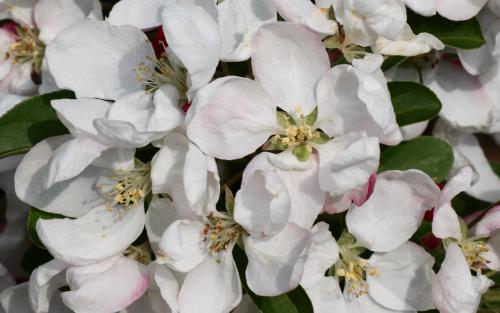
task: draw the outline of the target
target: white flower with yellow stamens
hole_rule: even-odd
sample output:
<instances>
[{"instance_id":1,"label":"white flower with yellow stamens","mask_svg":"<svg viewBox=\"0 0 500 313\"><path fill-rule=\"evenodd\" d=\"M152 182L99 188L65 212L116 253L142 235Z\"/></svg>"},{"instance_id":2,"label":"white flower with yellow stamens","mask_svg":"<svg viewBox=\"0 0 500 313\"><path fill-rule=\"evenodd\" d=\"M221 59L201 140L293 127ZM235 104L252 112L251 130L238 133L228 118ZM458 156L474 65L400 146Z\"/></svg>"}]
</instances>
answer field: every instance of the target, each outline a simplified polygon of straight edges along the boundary
<instances>
[{"instance_id":1,"label":"white flower with yellow stamens","mask_svg":"<svg viewBox=\"0 0 500 313\"><path fill-rule=\"evenodd\" d=\"M419 227L426 211L436 205L439 195L439 190L430 177L419 171L410 170L405 172L393 171L385 172L379 175L372 196L361 206L352 208L346 215L347 231L336 242L329 231L327 224L319 223L313 229L313 240L301 284L311 299L315 312L321 313L336 312L344 313L387 312L411 312L424 311L434 308L431 290L431 281L434 274L432 270L434 259L422 248L408 240Z\"/></svg>"},{"instance_id":2,"label":"white flower with yellow stamens","mask_svg":"<svg viewBox=\"0 0 500 313\"><path fill-rule=\"evenodd\" d=\"M299 283L310 241L310 231L288 222L290 211L289 194L279 177L271 172L258 171L244 184L234 199L234 212L231 204L227 205L229 212L221 212L213 211L192 219L168 220L169 225L159 242L159 249L157 253L157 262L166 264L173 269L187 274L176 298L179 312L194 313L203 310L215 313L228 313L241 302L242 290L240 279L232 254L233 247L238 243L242 244L249 261L246 271L247 284L256 294L270 296L278 295L295 288ZM209 288L215 284L217 288Z\"/></svg>"}]
</instances>

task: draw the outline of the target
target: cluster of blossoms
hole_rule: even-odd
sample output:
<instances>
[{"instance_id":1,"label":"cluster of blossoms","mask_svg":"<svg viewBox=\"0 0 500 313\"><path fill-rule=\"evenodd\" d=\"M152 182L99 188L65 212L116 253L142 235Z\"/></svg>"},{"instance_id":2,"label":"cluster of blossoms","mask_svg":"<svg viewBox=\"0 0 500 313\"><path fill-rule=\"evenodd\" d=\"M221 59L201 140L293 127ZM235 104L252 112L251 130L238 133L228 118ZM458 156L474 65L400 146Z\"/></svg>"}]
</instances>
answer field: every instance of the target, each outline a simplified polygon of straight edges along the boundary
<instances>
[{"instance_id":1,"label":"cluster of blossoms","mask_svg":"<svg viewBox=\"0 0 500 313\"><path fill-rule=\"evenodd\" d=\"M5 313L231 313L293 313L282 304L303 302L296 313L413 313L433 310L446 313L496 312L484 297L498 297L500 259L500 178L493 170L476 136L500 143L500 0L118 0L0 0L0 186L6 219L0 218L0 312ZM415 89L402 96L408 108L395 109L396 86L411 86L432 95L442 106L440 111L419 119L420 110L430 111L426 98L411 96ZM401 151L422 139L440 143L450 150L450 157L439 164L432 162L441 152L430 147L419 160ZM26 248L32 245L26 239L26 222L30 237L51 259L38 263L29 275L19 266ZM54 136L49 125L26 129L43 109L56 116L65 133ZM4 138L15 137L20 124L27 138L42 137L27 148L3 151ZM474 47L448 41L451 35L464 39L474 26L482 43ZM387 157L418 162L399 167L381 166ZM471 200L465 210L452 200L465 195ZM47 107L33 99L50 99ZM425 25L439 21L437 30ZM433 174L445 170L441 180Z\"/></svg>"}]
</instances>

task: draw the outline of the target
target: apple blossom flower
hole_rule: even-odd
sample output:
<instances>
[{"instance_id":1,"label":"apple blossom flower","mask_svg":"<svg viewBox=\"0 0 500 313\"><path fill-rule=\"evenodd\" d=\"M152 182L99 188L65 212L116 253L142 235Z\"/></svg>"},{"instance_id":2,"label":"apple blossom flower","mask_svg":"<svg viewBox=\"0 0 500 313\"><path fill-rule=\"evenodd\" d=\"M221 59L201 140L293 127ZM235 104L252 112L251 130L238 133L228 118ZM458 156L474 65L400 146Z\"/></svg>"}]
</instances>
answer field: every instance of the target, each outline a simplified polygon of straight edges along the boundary
<instances>
[{"instance_id":1,"label":"apple blossom flower","mask_svg":"<svg viewBox=\"0 0 500 313\"><path fill-rule=\"evenodd\" d=\"M202 308L211 312L229 312L238 305L242 296L241 282L231 252L236 242L242 242L249 261L246 271L247 284L257 294L269 296L278 295L293 289L299 284L302 270L306 257L305 253L310 242L310 231L287 221L290 214L289 193L277 175L271 172L257 171L241 188L234 200L234 209L228 204L228 212L212 211L206 215L191 219L170 220L168 227L160 240L157 262L164 264L177 271L187 273L177 295L172 296L179 312L199 312ZM207 284L217 284L218 290L206 289ZM197 301L192 301L192 297L196 297Z\"/></svg>"},{"instance_id":2,"label":"apple blossom flower","mask_svg":"<svg viewBox=\"0 0 500 313\"><path fill-rule=\"evenodd\" d=\"M40 266L31 274L30 281L7 289L0 296L0 302L6 313L31 312L37 313L46 312L62 313L70 311L86 313L113 313L125 308L142 296L149 286L149 277L145 266L132 259L119 255L97 263L81 266L73 266L57 260L53 260ZM59 292L58 289L67 285L71 291ZM62 303L58 301L52 301L52 298L62 299ZM116 284L120 284L120 288L115 288Z\"/></svg>"},{"instance_id":3,"label":"apple blossom flower","mask_svg":"<svg viewBox=\"0 0 500 313\"><path fill-rule=\"evenodd\" d=\"M311 299L315 312L413 312L433 309L431 286L433 258L422 248L408 240L419 227L425 212L436 204L439 196L439 190L430 177L419 171L409 171L390 171L379 174L372 196L362 205L349 210L346 217L347 229L337 242L329 232L327 224L319 223L313 227L313 239L301 284ZM367 259L361 255L366 249L375 252ZM341 280L344 287L343 292L340 287Z\"/></svg>"}]
</instances>

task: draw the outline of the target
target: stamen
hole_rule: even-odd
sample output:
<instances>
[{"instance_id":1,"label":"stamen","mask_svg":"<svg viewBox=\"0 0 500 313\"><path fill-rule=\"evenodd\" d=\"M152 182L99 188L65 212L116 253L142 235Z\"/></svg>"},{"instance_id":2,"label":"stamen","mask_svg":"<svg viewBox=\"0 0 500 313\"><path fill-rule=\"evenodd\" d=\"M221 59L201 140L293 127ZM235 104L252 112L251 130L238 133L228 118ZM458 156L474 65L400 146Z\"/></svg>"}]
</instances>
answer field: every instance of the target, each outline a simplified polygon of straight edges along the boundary
<instances>
[{"instance_id":1,"label":"stamen","mask_svg":"<svg viewBox=\"0 0 500 313\"><path fill-rule=\"evenodd\" d=\"M43 59L45 51L45 44L38 39L39 32L37 28L30 29L28 28L16 27L17 35L17 40L9 46L8 51L5 56L5 59L10 59L13 64L24 63L30 62L34 65L34 69L37 74L40 74Z\"/></svg>"},{"instance_id":2,"label":"stamen","mask_svg":"<svg viewBox=\"0 0 500 313\"><path fill-rule=\"evenodd\" d=\"M136 75L136 80L144 85L146 93L153 92L160 88L163 85L167 84L172 85L177 88L180 94L184 95L188 89L186 83L186 70L170 62L166 53L162 53L161 57L158 59L154 57L147 57L147 59L153 66L146 65L145 63L141 63L137 69L135 69Z\"/></svg>"},{"instance_id":3,"label":"stamen","mask_svg":"<svg viewBox=\"0 0 500 313\"><path fill-rule=\"evenodd\" d=\"M321 137L321 133L317 130L314 130L311 126L306 123L306 117L303 112L301 106L295 106L295 112L297 117L294 121L290 121L290 117L285 116L285 124L284 135L280 136L280 139L283 144L289 146L296 146L301 144L306 143L310 140L315 138L319 139ZM311 150L313 148L308 146Z\"/></svg>"},{"instance_id":4,"label":"stamen","mask_svg":"<svg viewBox=\"0 0 500 313\"><path fill-rule=\"evenodd\" d=\"M137 261L143 264L147 265L152 262L151 261L151 250L148 244L143 244L139 246L130 246L124 251L124 255L129 258L133 260Z\"/></svg>"},{"instance_id":5,"label":"stamen","mask_svg":"<svg viewBox=\"0 0 500 313\"><path fill-rule=\"evenodd\" d=\"M214 256L228 250L232 245L236 243L244 231L242 227L234 221L233 217L225 213L219 212L211 212L207 217L208 222L205 225L203 233L204 241L209 243L209 253Z\"/></svg>"},{"instance_id":6,"label":"stamen","mask_svg":"<svg viewBox=\"0 0 500 313\"><path fill-rule=\"evenodd\" d=\"M335 274L336 276L344 279L344 290L350 295L356 297L360 297L367 294L369 285L366 281L367 276L378 277L380 274L378 269L370 266L366 260L361 258L350 251L348 247L341 247L340 257L339 260L335 265Z\"/></svg>"},{"instance_id":7,"label":"stamen","mask_svg":"<svg viewBox=\"0 0 500 313\"><path fill-rule=\"evenodd\" d=\"M463 240L458 242L458 244L462 250L470 269L480 274L482 271L490 261L485 258L483 254L489 251L489 249L484 242L480 241L468 240Z\"/></svg>"},{"instance_id":8,"label":"stamen","mask_svg":"<svg viewBox=\"0 0 500 313\"><path fill-rule=\"evenodd\" d=\"M124 208L126 209L135 207L140 203L151 190L150 167L151 166L147 165L130 171L119 170L116 175L104 178L104 179L110 183L99 183L97 186L101 191L106 199L106 207L111 211L116 207Z\"/></svg>"}]
</instances>

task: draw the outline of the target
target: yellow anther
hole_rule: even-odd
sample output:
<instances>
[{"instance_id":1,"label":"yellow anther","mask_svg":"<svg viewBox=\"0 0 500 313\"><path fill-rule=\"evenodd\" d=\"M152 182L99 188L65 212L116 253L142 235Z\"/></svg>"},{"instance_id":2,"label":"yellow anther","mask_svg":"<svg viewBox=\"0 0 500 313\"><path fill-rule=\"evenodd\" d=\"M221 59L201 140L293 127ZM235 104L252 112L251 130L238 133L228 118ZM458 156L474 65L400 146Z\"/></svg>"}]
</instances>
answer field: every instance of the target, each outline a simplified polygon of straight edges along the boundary
<instances>
[{"instance_id":1,"label":"yellow anther","mask_svg":"<svg viewBox=\"0 0 500 313\"><path fill-rule=\"evenodd\" d=\"M150 64L149 66L142 62L135 70L136 74L136 80L140 83L144 85L146 92L154 92L163 85L169 84L177 88L177 89L182 96L187 92L187 85L186 80L187 78L185 69L170 63L169 59L164 52L161 57L158 59L154 57L146 57Z\"/></svg>"},{"instance_id":2,"label":"yellow anther","mask_svg":"<svg viewBox=\"0 0 500 313\"><path fill-rule=\"evenodd\" d=\"M212 212L207 217L208 222L205 225L203 233L205 243L209 241L209 251L212 256L225 251L235 243L243 232L243 228L235 222L233 218L227 214L219 212Z\"/></svg>"},{"instance_id":3,"label":"yellow anther","mask_svg":"<svg viewBox=\"0 0 500 313\"><path fill-rule=\"evenodd\" d=\"M36 73L40 74L41 68L42 63L45 51L45 44L38 39L39 33L37 29L31 29L27 28L17 27L17 35L16 42L12 43L9 47L7 52L5 56L6 59L10 59L13 64L24 63L32 63L34 67Z\"/></svg>"},{"instance_id":4,"label":"yellow anther","mask_svg":"<svg viewBox=\"0 0 500 313\"><path fill-rule=\"evenodd\" d=\"M481 241L467 240L463 240L458 242L458 244L460 247L471 270L480 273L485 269L490 261L485 258L484 254L490 250L485 243Z\"/></svg>"}]
</instances>

